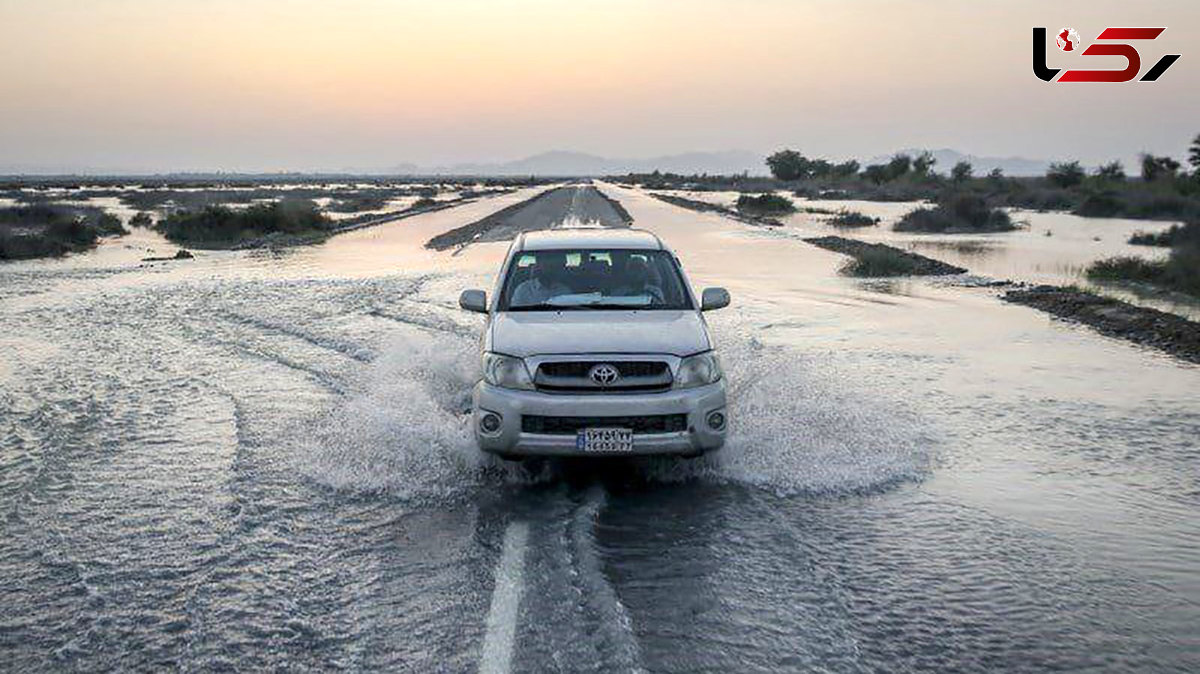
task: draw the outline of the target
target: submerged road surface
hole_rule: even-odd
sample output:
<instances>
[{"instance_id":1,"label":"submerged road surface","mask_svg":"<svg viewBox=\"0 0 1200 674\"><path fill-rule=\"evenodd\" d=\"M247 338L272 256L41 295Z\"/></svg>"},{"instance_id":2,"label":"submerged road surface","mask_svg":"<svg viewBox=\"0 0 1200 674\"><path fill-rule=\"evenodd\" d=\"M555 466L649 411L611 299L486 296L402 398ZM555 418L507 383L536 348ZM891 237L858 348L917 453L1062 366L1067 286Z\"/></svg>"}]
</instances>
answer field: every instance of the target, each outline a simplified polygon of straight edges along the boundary
<instances>
[{"instance_id":1,"label":"submerged road surface","mask_svg":"<svg viewBox=\"0 0 1200 674\"><path fill-rule=\"evenodd\" d=\"M675 246L696 285L728 285L735 305L711 316L731 387L731 440L712 458L552 466L535 475L482 459L472 446L466 419L481 321L455 308L459 289L488 285L508 244L480 242L454 254L425 249L426 241L535 195L533 190L416 217L281 254L212 251L187 262L142 267L114 241L87 256L0 266L0 670L25 671L275 670L772 672L785 671L1194 671L1200 668L1199 368L997 301L989 291L926 281L863 282L836 276L842 258L774 232L675 208L634 190L602 185L635 219Z\"/></svg>"},{"instance_id":2,"label":"submerged road surface","mask_svg":"<svg viewBox=\"0 0 1200 674\"><path fill-rule=\"evenodd\" d=\"M622 228L630 226L631 218L622 205L590 185L570 185L548 189L529 198L490 214L476 221L434 236L427 244L430 249L443 250L483 242L509 241L522 232L568 227Z\"/></svg>"}]
</instances>

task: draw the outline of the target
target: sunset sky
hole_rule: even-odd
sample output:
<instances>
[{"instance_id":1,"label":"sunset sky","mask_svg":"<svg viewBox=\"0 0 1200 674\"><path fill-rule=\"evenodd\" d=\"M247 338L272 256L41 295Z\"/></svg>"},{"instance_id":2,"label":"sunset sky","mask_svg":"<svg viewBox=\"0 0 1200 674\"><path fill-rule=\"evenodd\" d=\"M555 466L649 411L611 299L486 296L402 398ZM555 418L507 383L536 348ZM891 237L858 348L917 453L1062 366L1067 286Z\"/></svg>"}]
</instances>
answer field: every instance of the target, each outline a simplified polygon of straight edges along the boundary
<instances>
[{"instance_id":1,"label":"sunset sky","mask_svg":"<svg viewBox=\"0 0 1200 674\"><path fill-rule=\"evenodd\" d=\"M505 160L562 148L618 157L642 157L693 150L746 149L764 153L786 145L829 158L874 156L909 147L951 148L979 155L1128 160L1141 150L1180 155L1200 129L1200 2L1073 2L846 0L499 0L415 2L400 0L0 0L0 171L11 166L140 170L313 170ZM1139 45L1146 70L1165 52L1183 56L1156 84L1047 84L1033 77L1030 66L1031 26L1074 27L1087 42L1106 26L1168 26L1163 38ZM1064 54L1051 48L1051 66L1120 67L1122 60Z\"/></svg>"}]
</instances>

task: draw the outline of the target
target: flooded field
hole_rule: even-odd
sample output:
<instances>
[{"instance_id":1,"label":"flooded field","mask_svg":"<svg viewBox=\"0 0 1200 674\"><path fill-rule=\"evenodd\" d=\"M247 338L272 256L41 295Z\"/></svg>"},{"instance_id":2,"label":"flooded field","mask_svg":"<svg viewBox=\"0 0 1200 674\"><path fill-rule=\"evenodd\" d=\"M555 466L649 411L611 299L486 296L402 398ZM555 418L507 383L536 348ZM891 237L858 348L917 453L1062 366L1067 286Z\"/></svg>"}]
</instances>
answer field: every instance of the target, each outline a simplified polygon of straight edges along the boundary
<instances>
[{"instance_id":1,"label":"flooded field","mask_svg":"<svg viewBox=\"0 0 1200 674\"><path fill-rule=\"evenodd\" d=\"M995 279L1059 285L1077 285L1131 302L1200 320L1200 303L1183 296L1136 290L1132 288L1090 282L1085 275L1087 267L1098 260L1119 256L1137 257L1152 260L1165 259L1170 249L1130 245L1128 239L1134 232L1160 232L1175 223L1115 218L1087 218L1059 212L1040 212L1012 209L1008 211L1020 228L1012 232L981 234L929 234L892 231L892 227L905 213L929 205L919 202L880 202L853 200L813 200L791 197L800 212L778 218L787 228L773 235L799 238L834 234L889 244L967 269L973 274ZM830 214L805 210L858 212L880 220L876 226L847 229L829 225ZM679 191L688 198L732 207L740 193L734 192Z\"/></svg>"},{"instance_id":2,"label":"flooded field","mask_svg":"<svg viewBox=\"0 0 1200 674\"><path fill-rule=\"evenodd\" d=\"M341 235L315 246L284 251L201 251L193 261L144 264L145 253L175 249L145 229L65 259L0 264L0 626L0 657L13 671L211 669L467 671L1188 671L1200 668L1200 402L1200 368L998 300L992 290L933 280L854 280L836 274L844 258L798 241L803 233L833 229L804 213L772 231L663 204L640 191L600 183L600 190L677 250L695 286L728 286L734 306L709 315L731 388L731 436L725 449L708 459L553 465L535 474L479 456L467 424L482 319L456 308L460 289L489 286L508 244L501 239L438 253L424 247L429 239L531 198L536 187ZM1128 229L1153 230L1156 224L1017 213L1031 228L1004 236L913 238L879 227L852 235L898 241L981 274L1020 280L1079 282L1078 266L1123 249ZM568 212L553 220L589 224L608 201L581 197L554 201ZM889 220L912 204L844 204Z\"/></svg>"}]
</instances>

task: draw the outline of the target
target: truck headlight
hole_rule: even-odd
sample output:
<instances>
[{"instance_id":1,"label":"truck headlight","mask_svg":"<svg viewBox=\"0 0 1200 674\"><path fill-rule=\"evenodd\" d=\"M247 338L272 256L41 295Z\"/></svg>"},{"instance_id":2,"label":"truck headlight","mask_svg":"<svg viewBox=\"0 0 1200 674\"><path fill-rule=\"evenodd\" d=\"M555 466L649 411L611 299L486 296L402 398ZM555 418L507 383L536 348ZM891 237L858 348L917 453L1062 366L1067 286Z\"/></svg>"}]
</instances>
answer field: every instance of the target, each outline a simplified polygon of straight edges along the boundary
<instances>
[{"instance_id":1,"label":"truck headlight","mask_svg":"<svg viewBox=\"0 0 1200 674\"><path fill-rule=\"evenodd\" d=\"M485 353L483 359L483 376L485 381L492 385L504 388L532 390L535 386L522 359L495 353Z\"/></svg>"},{"instance_id":2,"label":"truck headlight","mask_svg":"<svg viewBox=\"0 0 1200 674\"><path fill-rule=\"evenodd\" d=\"M707 352L684 358L681 362L675 378L674 387L679 389L695 387L715 383L721 379L722 373L718 359L714 352Z\"/></svg>"}]
</instances>

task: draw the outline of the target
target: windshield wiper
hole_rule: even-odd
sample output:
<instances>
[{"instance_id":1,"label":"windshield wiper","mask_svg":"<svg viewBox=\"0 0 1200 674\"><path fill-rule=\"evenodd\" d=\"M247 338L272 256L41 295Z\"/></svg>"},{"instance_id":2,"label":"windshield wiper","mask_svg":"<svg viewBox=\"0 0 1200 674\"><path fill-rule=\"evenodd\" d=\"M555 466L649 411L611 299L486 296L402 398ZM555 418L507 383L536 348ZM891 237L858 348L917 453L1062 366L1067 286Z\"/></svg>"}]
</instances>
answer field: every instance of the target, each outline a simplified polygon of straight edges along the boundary
<instances>
[{"instance_id":1,"label":"windshield wiper","mask_svg":"<svg viewBox=\"0 0 1200 674\"><path fill-rule=\"evenodd\" d=\"M649 304L606 303L587 303L589 304L578 305L578 308L593 310L633 310L648 309L653 306Z\"/></svg>"},{"instance_id":2,"label":"windshield wiper","mask_svg":"<svg viewBox=\"0 0 1200 674\"><path fill-rule=\"evenodd\" d=\"M507 311L559 311L579 309L587 307L580 305L565 305L543 302L543 303L509 306Z\"/></svg>"}]
</instances>

